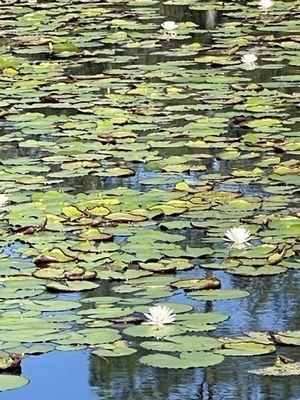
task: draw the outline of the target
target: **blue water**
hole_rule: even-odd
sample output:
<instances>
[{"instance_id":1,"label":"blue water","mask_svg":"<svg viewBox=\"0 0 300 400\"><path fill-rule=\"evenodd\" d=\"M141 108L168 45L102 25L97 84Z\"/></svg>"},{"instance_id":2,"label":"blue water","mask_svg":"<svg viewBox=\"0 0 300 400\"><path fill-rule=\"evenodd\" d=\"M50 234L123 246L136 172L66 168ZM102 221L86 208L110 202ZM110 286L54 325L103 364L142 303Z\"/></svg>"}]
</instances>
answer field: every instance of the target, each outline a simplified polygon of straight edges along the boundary
<instances>
[{"instance_id":1,"label":"blue water","mask_svg":"<svg viewBox=\"0 0 300 400\"><path fill-rule=\"evenodd\" d=\"M105 361L81 351L64 353L56 351L47 355L27 358L23 363L23 373L32 380L30 384L23 388L0 394L0 398L4 400L28 400L33 399L54 400L112 400L116 399L125 400L232 400L299 400L300 396L299 378L295 377L282 378L264 377L247 374L246 370L270 363L274 359L273 355L254 357L226 358L225 362L215 367L179 371L155 369L143 366L139 363L134 355L126 358Z\"/></svg>"}]
</instances>

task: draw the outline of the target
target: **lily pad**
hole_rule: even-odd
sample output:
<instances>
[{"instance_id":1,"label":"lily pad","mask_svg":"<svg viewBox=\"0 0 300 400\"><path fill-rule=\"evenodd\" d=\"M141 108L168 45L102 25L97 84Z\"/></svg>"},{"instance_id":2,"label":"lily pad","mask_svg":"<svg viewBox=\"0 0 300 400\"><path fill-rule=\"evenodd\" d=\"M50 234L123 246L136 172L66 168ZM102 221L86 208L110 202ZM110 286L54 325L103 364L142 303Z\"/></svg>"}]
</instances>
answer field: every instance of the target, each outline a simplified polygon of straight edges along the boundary
<instances>
[{"instance_id":1,"label":"lily pad","mask_svg":"<svg viewBox=\"0 0 300 400\"><path fill-rule=\"evenodd\" d=\"M220 347L221 343L216 339L208 337L202 336L195 336L186 335L182 336L173 336L164 341L144 342L141 343L141 346L147 350L172 352L197 351L209 350Z\"/></svg>"},{"instance_id":2,"label":"lily pad","mask_svg":"<svg viewBox=\"0 0 300 400\"><path fill-rule=\"evenodd\" d=\"M123 333L126 335L136 337L152 337L159 338L164 337L175 336L186 332L186 329L184 327L175 325L167 325L161 328L158 328L152 325L145 324L141 324L143 325L140 325L129 327L123 330Z\"/></svg>"},{"instance_id":3,"label":"lily pad","mask_svg":"<svg viewBox=\"0 0 300 400\"><path fill-rule=\"evenodd\" d=\"M182 280L174 282L171 283L171 287L173 287L178 289L182 289L187 292L201 290L205 290L216 289L220 288L221 284L221 281L217 278L204 278L202 279L198 279Z\"/></svg>"},{"instance_id":4,"label":"lily pad","mask_svg":"<svg viewBox=\"0 0 300 400\"><path fill-rule=\"evenodd\" d=\"M29 381L26 377L15 375L0 374L0 391L5 391L22 387L28 384L30 382Z\"/></svg>"},{"instance_id":5,"label":"lily pad","mask_svg":"<svg viewBox=\"0 0 300 400\"><path fill-rule=\"evenodd\" d=\"M259 375L272 376L285 376L300 375L300 362L296 362L285 357L279 355L276 361L274 366L270 366L258 369L247 371L253 374Z\"/></svg>"},{"instance_id":6,"label":"lily pad","mask_svg":"<svg viewBox=\"0 0 300 400\"><path fill-rule=\"evenodd\" d=\"M160 368L177 369L182 369L204 367L221 363L225 359L220 355L209 352L199 351L197 352L184 352L180 354L180 357L177 357L160 353L148 355L141 357L140 362L147 365L154 367Z\"/></svg>"},{"instance_id":7,"label":"lily pad","mask_svg":"<svg viewBox=\"0 0 300 400\"><path fill-rule=\"evenodd\" d=\"M248 291L235 289L217 289L215 290L206 290L196 291L192 292L191 296L193 299L205 301L209 300L211 301L222 300L237 299L249 296L250 294Z\"/></svg>"},{"instance_id":8,"label":"lily pad","mask_svg":"<svg viewBox=\"0 0 300 400\"><path fill-rule=\"evenodd\" d=\"M253 342L249 341L245 342L240 342L237 341L229 343L225 343L220 350L216 350L214 351L225 356L253 356L272 353L276 351L276 347L273 345L267 345Z\"/></svg>"},{"instance_id":9,"label":"lily pad","mask_svg":"<svg viewBox=\"0 0 300 400\"><path fill-rule=\"evenodd\" d=\"M137 350L133 348L131 348L125 343L127 342L119 341L112 344L109 344L103 345L95 350L92 351L92 354L95 355L105 358L108 357L119 357L128 356L136 352Z\"/></svg>"},{"instance_id":10,"label":"lily pad","mask_svg":"<svg viewBox=\"0 0 300 400\"><path fill-rule=\"evenodd\" d=\"M66 282L64 283L48 281L46 284L47 289L52 291L63 292L72 292L85 291L93 289L99 287L99 284L93 283L94 282L78 281Z\"/></svg>"}]
</instances>

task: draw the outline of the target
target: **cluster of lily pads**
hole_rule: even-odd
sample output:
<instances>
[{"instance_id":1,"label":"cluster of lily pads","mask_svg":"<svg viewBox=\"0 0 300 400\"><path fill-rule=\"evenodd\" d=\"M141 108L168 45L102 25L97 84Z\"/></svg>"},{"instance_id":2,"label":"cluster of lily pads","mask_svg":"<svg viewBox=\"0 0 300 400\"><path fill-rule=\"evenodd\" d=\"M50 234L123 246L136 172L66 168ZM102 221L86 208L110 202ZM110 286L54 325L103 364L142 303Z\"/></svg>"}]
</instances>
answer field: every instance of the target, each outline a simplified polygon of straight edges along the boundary
<instances>
[{"instance_id":1,"label":"cluster of lily pads","mask_svg":"<svg viewBox=\"0 0 300 400\"><path fill-rule=\"evenodd\" d=\"M26 196L20 204L10 203L2 206L2 241L0 298L4 300L1 305L1 323L0 338L5 371L19 367L22 355L39 354L55 349L63 351L92 349L93 354L103 357L128 356L137 350L128 344L128 337L149 338L153 341L142 342L140 346L155 353L142 356L140 361L148 365L167 368L186 368L212 365L223 361L223 355L264 354L275 350L274 344L251 342L249 351L248 340L237 339L237 344L206 336L199 336L199 332L211 331L216 328L214 324L225 320L228 316L217 313L195 313L189 305L166 302L167 318L163 314L162 323L144 324L150 306L181 291L192 299L206 301L241 298L250 294L247 290L223 289L220 279L211 276L190 279L180 278L181 272L192 269L199 264L205 268L224 268L231 273L251 276L280 273L296 267L296 263L288 260L294 255L293 246L297 246L296 237L286 227L285 247L279 250L281 241L276 239L276 233L283 235L285 223L296 221L295 217L272 218L267 228L259 230L257 224L246 225L252 230L254 240L244 228L227 229L232 223L231 218L224 224L220 235L213 233L214 220L208 218L204 227L202 218L194 218L202 213L202 192L181 190L187 186L179 184L172 192L154 189L144 192L122 189L74 195L54 191ZM95 295L73 301L61 297L60 293L95 291L106 281L115 282L112 289L118 297ZM193 227L204 233L203 245L196 247L187 246L185 238ZM214 195L219 197L217 208L235 200L224 192L215 191ZM223 238L225 234L233 244L237 242L237 246L228 246ZM252 242L251 248L237 241L241 238L247 243ZM205 205L210 204L207 191ZM254 244L259 237L263 244ZM280 231L275 229L277 223L281 227Z\"/></svg>"},{"instance_id":2,"label":"cluster of lily pads","mask_svg":"<svg viewBox=\"0 0 300 400\"><path fill-rule=\"evenodd\" d=\"M1 2L0 108L2 153L0 168L0 228L1 232L0 275L0 338L1 360L0 391L26 384L29 380L19 375L7 375L7 371L19 371L24 356L44 353L53 350L67 351L89 349L99 357L131 356L139 347L150 352L139 360L153 367L176 368L204 367L222 362L225 356L257 355L275 352L275 345L299 345L299 332L253 335L234 338L216 338L198 333L211 331L229 316L218 313L196 313L191 306L172 302L172 295L180 293L195 301L227 300L249 296L249 291L223 288L220 279L211 275L210 270L224 270L230 274L251 277L275 275L298 268L300 226L297 194L299 183L299 118L294 114L299 98L296 89L299 83L299 41L296 35L298 11L294 1L262 1L245 5L235 1L185 1L191 13L222 10L223 22L214 21L206 28L181 16L173 22L172 5L182 5L182 0L166 0L163 5L170 10L167 18L161 14L160 4L154 0L110 1L102 5L85 1L9 1ZM275 372L281 369L299 373L298 364L278 360ZM196 267L207 269L207 276L186 278L183 273ZM110 296L102 296L100 288L109 283ZM140 343L133 338L148 338Z\"/></svg>"}]
</instances>

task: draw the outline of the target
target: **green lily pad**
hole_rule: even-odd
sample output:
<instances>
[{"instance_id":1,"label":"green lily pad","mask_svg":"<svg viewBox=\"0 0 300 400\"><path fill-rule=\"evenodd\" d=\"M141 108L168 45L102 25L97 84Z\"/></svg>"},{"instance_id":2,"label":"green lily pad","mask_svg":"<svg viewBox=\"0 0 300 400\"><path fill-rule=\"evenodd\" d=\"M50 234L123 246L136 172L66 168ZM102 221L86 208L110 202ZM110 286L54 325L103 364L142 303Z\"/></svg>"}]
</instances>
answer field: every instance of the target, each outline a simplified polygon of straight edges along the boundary
<instances>
[{"instance_id":1,"label":"green lily pad","mask_svg":"<svg viewBox=\"0 0 300 400\"><path fill-rule=\"evenodd\" d=\"M180 357L177 357L160 353L153 354L141 357L140 362L147 365L158 368L179 369L195 368L200 367L205 367L218 364L222 362L224 358L220 355L209 352L199 351L197 352L184 352L180 354Z\"/></svg>"},{"instance_id":2,"label":"green lily pad","mask_svg":"<svg viewBox=\"0 0 300 400\"><path fill-rule=\"evenodd\" d=\"M168 338L164 341L142 342L140 346L148 350L167 352L201 351L206 350L210 350L221 346L221 342L213 338L202 336L195 336L186 335L182 336L173 336Z\"/></svg>"},{"instance_id":3,"label":"green lily pad","mask_svg":"<svg viewBox=\"0 0 300 400\"><path fill-rule=\"evenodd\" d=\"M48 281L46 284L47 289L52 291L65 292L70 292L87 291L99 287L99 284L93 283L94 282L79 281L75 281L67 282L63 283L57 282Z\"/></svg>"},{"instance_id":4,"label":"green lily pad","mask_svg":"<svg viewBox=\"0 0 300 400\"><path fill-rule=\"evenodd\" d=\"M276 351L276 347L273 345L267 345L248 341L246 342L241 342L235 341L237 342L225 343L222 347L222 349L215 350L216 353L221 354L227 356L253 356L272 353Z\"/></svg>"},{"instance_id":5,"label":"green lily pad","mask_svg":"<svg viewBox=\"0 0 300 400\"><path fill-rule=\"evenodd\" d=\"M217 278L204 278L202 279L198 279L182 280L176 281L171 283L171 287L177 288L178 289L182 289L187 292L201 290L205 290L216 289L220 288L221 284L221 281Z\"/></svg>"},{"instance_id":6,"label":"green lily pad","mask_svg":"<svg viewBox=\"0 0 300 400\"><path fill-rule=\"evenodd\" d=\"M28 384L30 379L26 379L28 378L22 376L14 375L1 374L0 377L0 391L5 391L22 387Z\"/></svg>"},{"instance_id":7,"label":"green lily pad","mask_svg":"<svg viewBox=\"0 0 300 400\"><path fill-rule=\"evenodd\" d=\"M79 302L63 300L33 300L29 301L22 301L19 306L23 309L27 310L44 311L50 312L51 311L65 311L79 308L82 306Z\"/></svg>"},{"instance_id":8,"label":"green lily pad","mask_svg":"<svg viewBox=\"0 0 300 400\"><path fill-rule=\"evenodd\" d=\"M192 292L191 296L193 299L205 301L209 300L211 301L222 300L237 299L249 296L250 294L248 291L235 289L216 289L214 290L206 290L196 291Z\"/></svg>"},{"instance_id":9,"label":"green lily pad","mask_svg":"<svg viewBox=\"0 0 300 400\"><path fill-rule=\"evenodd\" d=\"M300 362L295 362L286 358L287 357L278 356L275 365L253 370L247 371L250 373L258 375L271 376L285 376L300 375Z\"/></svg>"},{"instance_id":10,"label":"green lily pad","mask_svg":"<svg viewBox=\"0 0 300 400\"><path fill-rule=\"evenodd\" d=\"M270 340L274 343L278 345L296 346L300 346L300 331L288 331L286 332L270 333Z\"/></svg>"},{"instance_id":11,"label":"green lily pad","mask_svg":"<svg viewBox=\"0 0 300 400\"><path fill-rule=\"evenodd\" d=\"M38 355L46 353L53 351L55 347L51 345L46 345L34 344L28 347L26 346L20 346L12 348L6 349L11 353L12 353L24 355Z\"/></svg>"},{"instance_id":12,"label":"green lily pad","mask_svg":"<svg viewBox=\"0 0 300 400\"><path fill-rule=\"evenodd\" d=\"M137 350L133 348L131 348L125 343L127 342L119 341L112 344L109 344L103 345L95 350L93 350L91 354L99 356L104 358L109 357L119 357L128 356L136 352Z\"/></svg>"},{"instance_id":13,"label":"green lily pad","mask_svg":"<svg viewBox=\"0 0 300 400\"><path fill-rule=\"evenodd\" d=\"M175 325L167 325L161 328L158 328L152 325L145 324L141 324L143 325L140 325L129 327L123 330L123 333L126 335L136 337L156 337L156 338L172 336L178 335L186 332L186 329L184 327Z\"/></svg>"},{"instance_id":14,"label":"green lily pad","mask_svg":"<svg viewBox=\"0 0 300 400\"><path fill-rule=\"evenodd\" d=\"M193 307L187 304L178 303L168 302L159 302L154 304L157 306L165 306L170 309L176 314L188 312L192 310L194 308ZM134 308L134 311L142 313L146 313L149 311L149 307L145 306L139 306Z\"/></svg>"},{"instance_id":15,"label":"green lily pad","mask_svg":"<svg viewBox=\"0 0 300 400\"><path fill-rule=\"evenodd\" d=\"M256 268L244 265L246 266L239 266L233 269L228 270L228 272L234 275L249 276L262 276L275 275L280 274L286 271L286 268L285 268L278 266L264 266L257 268Z\"/></svg>"}]
</instances>

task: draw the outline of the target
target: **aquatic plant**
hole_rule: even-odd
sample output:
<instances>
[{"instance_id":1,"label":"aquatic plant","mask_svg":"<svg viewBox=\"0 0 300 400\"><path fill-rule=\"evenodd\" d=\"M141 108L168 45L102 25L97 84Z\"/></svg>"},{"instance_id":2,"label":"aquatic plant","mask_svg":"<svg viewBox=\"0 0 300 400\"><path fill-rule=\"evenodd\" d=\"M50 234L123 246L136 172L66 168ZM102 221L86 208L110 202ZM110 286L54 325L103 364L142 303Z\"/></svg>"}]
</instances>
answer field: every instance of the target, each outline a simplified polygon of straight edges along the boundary
<instances>
[{"instance_id":1,"label":"aquatic plant","mask_svg":"<svg viewBox=\"0 0 300 400\"><path fill-rule=\"evenodd\" d=\"M177 26L176 22L172 21L166 21L162 23L161 26L164 30L168 31L172 31L178 28L178 24Z\"/></svg>"},{"instance_id":2,"label":"aquatic plant","mask_svg":"<svg viewBox=\"0 0 300 400\"><path fill-rule=\"evenodd\" d=\"M9 200L7 196L4 194L0 194L0 207L5 205Z\"/></svg>"},{"instance_id":3,"label":"aquatic plant","mask_svg":"<svg viewBox=\"0 0 300 400\"><path fill-rule=\"evenodd\" d=\"M251 240L251 234L246 228L242 227L234 227L230 229L228 229L225 233L224 240L232 242L232 244L230 244L230 248L233 248L242 249L250 245L249 241Z\"/></svg>"},{"instance_id":4,"label":"aquatic plant","mask_svg":"<svg viewBox=\"0 0 300 400\"><path fill-rule=\"evenodd\" d=\"M202 1L169 0L162 3L153 1L112 1L102 6L90 0L73 2L53 1L44 2L12 0L1 2L0 18L2 22L0 68L2 98L0 105L2 155L0 177L2 194L0 198L1 213L0 324L0 348L5 369L15 364L10 354L29 356L55 351L88 350L98 357L140 357L139 350L152 351L139 359L143 364L163 368L193 368L218 364L227 356L247 356L272 353L275 346L300 344L297 332L278 332L263 338L265 344L246 338L236 338L236 343L213 337L218 324L230 317L224 313L195 311L216 309L219 304L231 313L230 301L249 308L256 302L255 277L268 276L268 291L286 288L288 279L282 279L282 285L273 285L272 276L298 270L300 225L297 198L299 179L299 119L295 114L299 81L299 45L296 33L298 12L293 1L279 2L267 14L274 2ZM28 379L0 374L0 391L26 384ZM238 275L248 282L246 290L240 290ZM228 274L225 287L222 274L210 275L215 270ZM225 329L237 328L233 317ZM252 247L250 231L260 244ZM258 54L263 64L255 71ZM294 307L288 307L289 316L293 316Z\"/></svg>"},{"instance_id":5,"label":"aquatic plant","mask_svg":"<svg viewBox=\"0 0 300 400\"><path fill-rule=\"evenodd\" d=\"M164 305L164 306L157 305L159 306L154 306L149 308L149 313L145 313L145 316L149 319L144 323L147 324L154 325L155 327L160 328L167 324L172 324L175 320L175 315L173 312L173 310Z\"/></svg>"},{"instance_id":6,"label":"aquatic plant","mask_svg":"<svg viewBox=\"0 0 300 400\"><path fill-rule=\"evenodd\" d=\"M248 65L254 65L257 60L258 59L256 55L251 53L247 54L246 54L241 57L241 62Z\"/></svg>"},{"instance_id":7,"label":"aquatic plant","mask_svg":"<svg viewBox=\"0 0 300 400\"><path fill-rule=\"evenodd\" d=\"M258 4L259 8L263 10L266 10L270 8L274 5L274 1L270 0L260 0Z\"/></svg>"}]
</instances>

